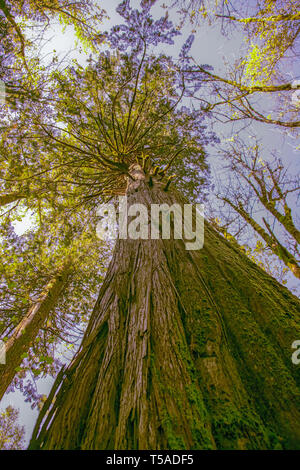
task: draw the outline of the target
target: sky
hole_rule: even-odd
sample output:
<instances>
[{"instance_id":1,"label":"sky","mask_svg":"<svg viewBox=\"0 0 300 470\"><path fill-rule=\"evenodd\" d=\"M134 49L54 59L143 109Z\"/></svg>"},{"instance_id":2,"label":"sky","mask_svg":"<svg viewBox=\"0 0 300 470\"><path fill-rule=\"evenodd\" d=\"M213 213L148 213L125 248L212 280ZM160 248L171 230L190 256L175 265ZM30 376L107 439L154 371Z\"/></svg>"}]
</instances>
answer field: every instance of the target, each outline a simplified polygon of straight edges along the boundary
<instances>
[{"instance_id":1,"label":"sky","mask_svg":"<svg viewBox=\"0 0 300 470\"><path fill-rule=\"evenodd\" d=\"M209 64L214 66L216 73L222 75L225 69L224 65L225 61L233 63L243 45L243 35L237 33L232 37L226 38L221 34L219 24L211 26L203 26L195 35L195 40L192 48L192 52L199 64ZM291 135L288 137L276 128L255 124L251 126L251 131L262 139L265 148L276 149L284 159L285 163L296 171L300 171L295 161L297 143L295 137ZM84 63L87 56L77 48L74 48L75 42L73 30L69 26L63 34L58 25L49 32L49 41L43 50L44 54L51 53L54 49L63 56L68 50L72 50L72 57L77 58L79 62ZM26 426L26 443L28 443L38 414L38 410L31 410L30 404L24 402L24 398L20 392L6 394L0 405L0 410L5 408L9 405L20 409L20 423ZM111 25L119 23L121 18L114 10L120 2L117 0L101 0L100 4L107 12L110 18L103 23L102 30L108 30ZM32 226L34 219L31 214L27 214L22 221L15 223L15 229L18 234L22 234L25 230L29 230ZM233 132L232 123L224 125L215 125L215 131L225 140L231 137ZM214 149L210 149L209 161L212 166L212 175L216 180L219 175L219 162ZM39 393L48 395L54 379L48 378L44 380L39 380L37 384ZM153 16L159 17L165 14L159 3L153 9ZM192 27L187 24L183 30L183 38L187 37L191 32ZM183 39L177 39L176 47L169 48L171 50L179 52ZM296 78L300 70L291 67L291 77ZM135 1L131 5L137 5L140 3ZM164 46L164 50L168 53L168 47ZM173 19L171 13L169 19Z\"/></svg>"}]
</instances>

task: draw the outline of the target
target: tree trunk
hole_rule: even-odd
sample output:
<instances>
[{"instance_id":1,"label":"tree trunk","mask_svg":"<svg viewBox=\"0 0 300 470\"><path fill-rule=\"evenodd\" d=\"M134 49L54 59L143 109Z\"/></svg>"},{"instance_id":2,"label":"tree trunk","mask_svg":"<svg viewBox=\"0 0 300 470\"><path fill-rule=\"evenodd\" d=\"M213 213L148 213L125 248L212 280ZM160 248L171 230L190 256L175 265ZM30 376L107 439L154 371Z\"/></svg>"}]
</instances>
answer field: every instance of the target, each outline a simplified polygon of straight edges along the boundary
<instances>
[{"instance_id":1,"label":"tree trunk","mask_svg":"<svg viewBox=\"0 0 300 470\"><path fill-rule=\"evenodd\" d=\"M232 449L300 448L299 370L291 361L291 344L300 337L299 300L216 232L209 224L205 222L205 240L203 250L187 251L183 240L131 240L117 240L114 253L80 349L67 370L62 372L43 409L32 438L30 449ZM128 205L141 202L149 208L152 203L181 204L187 202L173 189L164 192L162 184L153 178L139 178L128 188Z\"/></svg>"},{"instance_id":2,"label":"tree trunk","mask_svg":"<svg viewBox=\"0 0 300 470\"><path fill-rule=\"evenodd\" d=\"M14 192L16 193L4 194L0 195L0 207L11 203L19 200L25 197L24 194L18 192Z\"/></svg>"},{"instance_id":3,"label":"tree trunk","mask_svg":"<svg viewBox=\"0 0 300 470\"><path fill-rule=\"evenodd\" d=\"M32 343L36 337L41 327L42 327L51 311L56 305L66 285L68 279L70 266L68 261L53 279L49 281L39 298L29 309L27 313L17 326L8 340L5 344L6 358L6 365L0 365L0 401L16 374L16 368L19 367L23 360L22 355L27 352Z\"/></svg>"}]
</instances>

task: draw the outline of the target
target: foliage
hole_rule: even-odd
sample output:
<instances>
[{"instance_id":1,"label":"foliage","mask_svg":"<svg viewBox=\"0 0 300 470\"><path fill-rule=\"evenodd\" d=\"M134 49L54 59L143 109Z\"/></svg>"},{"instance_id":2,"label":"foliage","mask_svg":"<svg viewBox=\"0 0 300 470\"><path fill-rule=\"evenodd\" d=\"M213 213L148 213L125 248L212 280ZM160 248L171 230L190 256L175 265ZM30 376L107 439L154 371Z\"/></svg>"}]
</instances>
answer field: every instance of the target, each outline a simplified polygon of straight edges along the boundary
<instances>
[{"instance_id":1,"label":"foliage","mask_svg":"<svg viewBox=\"0 0 300 470\"><path fill-rule=\"evenodd\" d=\"M38 139L45 152L45 162L31 157L35 171L40 168L36 176L47 175L53 185L70 194L70 187L75 199L84 194L84 199L91 199L124 190L130 164L142 155L149 157L152 165L163 165L166 171L172 166L178 173L180 186L195 197L200 186L207 184L207 166L204 160L204 146L217 140L207 129L204 123L205 113L180 105L185 93L187 80L189 89L193 86L191 74L185 76L174 64L171 58L163 54L155 54L148 50L159 42L169 44L178 33L166 18L153 23L146 6L141 13L125 8L122 3L119 12L124 17L125 25L113 27L107 38L113 49L117 41L120 52L113 55L109 52L99 52L96 57L91 56L86 68L74 61L73 66L52 74L53 84L46 98L37 103L31 104L26 117L27 131L23 133L23 138L30 142ZM127 34L137 21L143 26L134 38ZM67 167L68 178L63 176ZM129 40L124 44L124 36ZM33 172L31 179L36 178Z\"/></svg>"},{"instance_id":2,"label":"foliage","mask_svg":"<svg viewBox=\"0 0 300 470\"><path fill-rule=\"evenodd\" d=\"M24 427L19 425L18 422L19 411L10 406L8 406L5 411L0 412L0 450L19 450L23 449L24 437L25 431Z\"/></svg>"}]
</instances>

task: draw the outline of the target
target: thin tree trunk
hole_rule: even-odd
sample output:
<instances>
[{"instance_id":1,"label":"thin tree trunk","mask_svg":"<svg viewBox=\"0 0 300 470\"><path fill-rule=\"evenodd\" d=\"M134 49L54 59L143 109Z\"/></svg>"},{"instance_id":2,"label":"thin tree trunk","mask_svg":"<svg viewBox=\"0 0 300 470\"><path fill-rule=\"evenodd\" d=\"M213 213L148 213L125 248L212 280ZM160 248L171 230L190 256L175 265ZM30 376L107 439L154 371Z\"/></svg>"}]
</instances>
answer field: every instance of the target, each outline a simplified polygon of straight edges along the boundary
<instances>
[{"instance_id":1,"label":"thin tree trunk","mask_svg":"<svg viewBox=\"0 0 300 470\"><path fill-rule=\"evenodd\" d=\"M32 199L32 197L36 198L41 197L44 192L47 192L47 186L45 189L33 190L32 189L29 193L28 190L11 192L12 193L2 194L0 196L0 207L1 207L14 202L31 197Z\"/></svg>"},{"instance_id":2,"label":"thin tree trunk","mask_svg":"<svg viewBox=\"0 0 300 470\"><path fill-rule=\"evenodd\" d=\"M17 192L13 193L0 195L0 207L11 203L19 200L25 197L24 194Z\"/></svg>"},{"instance_id":3,"label":"thin tree trunk","mask_svg":"<svg viewBox=\"0 0 300 470\"><path fill-rule=\"evenodd\" d=\"M294 238L296 243L300 244L300 232L296 227L293 220L291 213L291 209L290 209L285 202L284 206L284 210L285 214L284 215L280 213L272 203L262 201L263 204L266 208L283 226L290 235Z\"/></svg>"},{"instance_id":4,"label":"thin tree trunk","mask_svg":"<svg viewBox=\"0 0 300 470\"><path fill-rule=\"evenodd\" d=\"M290 269L294 276L300 279L300 267L294 255L285 248L279 241L271 231L272 236L247 213L242 206L234 205L227 197L222 199L231 206L235 211L241 215L244 219L263 239L271 250L278 258L282 260L285 265Z\"/></svg>"},{"instance_id":5,"label":"thin tree trunk","mask_svg":"<svg viewBox=\"0 0 300 470\"><path fill-rule=\"evenodd\" d=\"M206 222L204 249L188 252L182 240L118 240L110 266L103 284L80 349L71 364L61 375L43 409L29 448L38 449L229 449L300 448L299 370L291 362L291 344L300 337L299 300L227 241ZM143 203L149 208L152 203L185 203L176 190L164 191L162 186L153 177L150 182L141 178L128 189L128 204Z\"/></svg>"},{"instance_id":6,"label":"thin tree trunk","mask_svg":"<svg viewBox=\"0 0 300 470\"><path fill-rule=\"evenodd\" d=\"M29 309L27 313L17 326L8 340L5 344L6 356L6 365L0 365L0 401L16 374L16 368L19 367L23 360L22 355L27 352L32 343L36 337L41 327L42 327L51 311L56 305L65 287L68 280L70 269L70 264L68 261L59 271L57 275L49 281L39 298Z\"/></svg>"}]
</instances>

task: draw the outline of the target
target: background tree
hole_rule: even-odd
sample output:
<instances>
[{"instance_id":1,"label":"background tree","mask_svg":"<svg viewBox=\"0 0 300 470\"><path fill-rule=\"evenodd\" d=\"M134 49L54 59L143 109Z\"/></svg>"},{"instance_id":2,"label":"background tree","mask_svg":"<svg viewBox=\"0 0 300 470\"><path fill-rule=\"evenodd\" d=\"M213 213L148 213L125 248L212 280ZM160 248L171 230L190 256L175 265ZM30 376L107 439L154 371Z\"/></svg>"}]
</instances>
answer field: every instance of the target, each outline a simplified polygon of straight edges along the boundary
<instances>
[{"instance_id":1,"label":"background tree","mask_svg":"<svg viewBox=\"0 0 300 470\"><path fill-rule=\"evenodd\" d=\"M84 235L78 225L82 213L60 219L47 208L43 207L42 219L34 231L21 237L15 235L9 221L3 227L1 282L1 330L1 339L5 341L7 361L5 365L0 365L1 384L0 389L1 398L16 375L14 386L23 386L23 382L19 380L25 378L27 372L36 378L48 373L55 374L60 363L57 359L55 351L59 345L74 345L82 333L81 329L89 315L93 295L105 270L105 253L102 249L103 261L97 260L102 248L93 231ZM70 308L69 302L75 302L74 306ZM85 293L85 289L89 290L88 298ZM88 218L86 218L85 229L88 225Z\"/></svg>"},{"instance_id":2,"label":"background tree","mask_svg":"<svg viewBox=\"0 0 300 470\"><path fill-rule=\"evenodd\" d=\"M223 189L223 194L217 195L235 211L222 217L227 229L231 228L241 236L242 228L234 215L239 214L242 218L264 241L269 250L279 257L295 276L299 278L299 255L298 246L300 242L299 232L296 221L297 217L292 214L291 205L295 205L295 197L299 191L299 177L295 175L289 175L283 165L282 160L274 156L272 161L266 161L261 157L264 153L259 142L247 147L238 139L232 139L234 141L222 155L226 158L231 176L229 185Z\"/></svg>"},{"instance_id":3,"label":"background tree","mask_svg":"<svg viewBox=\"0 0 300 470\"><path fill-rule=\"evenodd\" d=\"M209 88L214 92L210 94L210 100L204 95L198 97L202 106L213 111L216 117L222 122L249 121L253 120L261 123L275 125L285 128L292 129L300 126L298 119L299 101L296 95L296 91L300 86L297 80L290 73L292 61L296 58L299 52L298 36L300 31L300 19L295 10L296 6L294 2L287 2L293 11L286 14L287 17L294 17L291 21L293 29L287 19L281 21L272 16L269 18L264 10L260 11L257 21L253 18L242 18L237 20L249 36L248 46L242 56L237 55L233 63L225 63L225 75L219 75L210 69L202 67L194 68L204 75L203 79L208 82ZM232 21L232 16L218 15L223 17L225 26ZM282 13L279 17L286 16ZM268 113L264 112L267 107Z\"/></svg>"},{"instance_id":4,"label":"background tree","mask_svg":"<svg viewBox=\"0 0 300 470\"><path fill-rule=\"evenodd\" d=\"M86 42L90 44L97 44L102 41L102 36L94 26L99 25L105 14L104 10L100 8L99 4L91 0L84 2L81 0L74 2L70 2L66 0L55 0L51 2L40 0L33 2L30 0L23 0L19 2L12 2L8 0L1 0L0 5L1 28L5 34L6 40L14 49L15 55L21 57L27 69L26 49L32 48L33 40L27 38L26 31L31 30L36 31L38 28L44 30L53 19L59 19L62 25L68 26L69 25L74 28L77 36L82 42ZM4 45L8 44L4 41Z\"/></svg>"},{"instance_id":5,"label":"background tree","mask_svg":"<svg viewBox=\"0 0 300 470\"><path fill-rule=\"evenodd\" d=\"M213 196L211 200L211 217L221 218L221 225L244 245L252 236L254 230L262 237L265 249L267 265L268 253L275 253L279 260L273 273L277 277L279 264L288 267L297 278L299 276L298 223L296 213L298 184L295 178L287 175L297 171L283 155L280 159L274 157L276 149L268 151L266 139L262 141L260 149L255 151L255 145L249 135L264 136L268 127L272 127L278 134L282 131L291 133L285 138L297 138L296 129L299 125L298 116L299 112L297 70L293 65L299 55L299 18L297 2L288 1L230 2L221 1L211 2L196 0L191 2L179 1L174 3L180 10L182 21L191 21L196 34L200 25L218 24L223 35L228 39L236 37L243 32L247 42L233 50L236 59L230 63L225 58L222 72L216 72L211 68L202 66L198 68L206 85L196 97L201 107L211 111L218 123L213 127L222 131L223 126L232 124L231 133L226 146L223 139L217 163L213 163L214 182L221 199L227 203L220 206ZM250 240L251 252L257 248ZM297 144L291 141L291 145L298 151ZM279 227L285 224L282 232ZM282 151L287 153L288 147Z\"/></svg>"}]
</instances>

